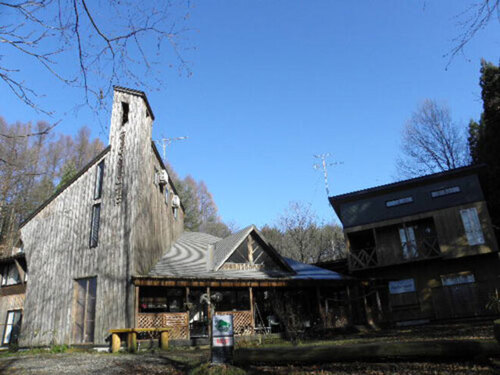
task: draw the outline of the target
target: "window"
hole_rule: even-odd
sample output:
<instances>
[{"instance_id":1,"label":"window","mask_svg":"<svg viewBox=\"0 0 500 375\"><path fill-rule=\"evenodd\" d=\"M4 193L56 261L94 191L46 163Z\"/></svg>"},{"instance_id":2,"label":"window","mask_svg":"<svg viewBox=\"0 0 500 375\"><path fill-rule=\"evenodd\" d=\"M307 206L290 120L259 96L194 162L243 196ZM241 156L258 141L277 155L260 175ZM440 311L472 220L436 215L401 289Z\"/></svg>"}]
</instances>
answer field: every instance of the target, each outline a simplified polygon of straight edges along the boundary
<instances>
[{"instance_id":1,"label":"window","mask_svg":"<svg viewBox=\"0 0 500 375\"><path fill-rule=\"evenodd\" d=\"M418 251L416 239L415 234L415 227L411 226L406 226L399 228L399 233L403 254L404 259L410 259L418 257Z\"/></svg>"},{"instance_id":2,"label":"window","mask_svg":"<svg viewBox=\"0 0 500 375\"><path fill-rule=\"evenodd\" d=\"M122 102L122 126L126 124L129 120L129 104L125 102Z\"/></svg>"},{"instance_id":3,"label":"window","mask_svg":"<svg viewBox=\"0 0 500 375\"><path fill-rule=\"evenodd\" d=\"M403 310L412 309L418 306L419 303L414 280L413 278L394 281L388 283L389 289L389 299L391 307L396 310Z\"/></svg>"},{"instance_id":4,"label":"window","mask_svg":"<svg viewBox=\"0 0 500 375\"><path fill-rule=\"evenodd\" d=\"M1 284L2 286L6 286L15 285L21 283L21 279L17 268L15 264L13 263L5 266L4 267L2 271Z\"/></svg>"},{"instance_id":5,"label":"window","mask_svg":"<svg viewBox=\"0 0 500 375\"><path fill-rule=\"evenodd\" d=\"M75 300L74 306L75 308L74 315L73 335L75 343L90 343L94 341L95 312L96 302L97 277L93 277L89 278L75 280L75 295L74 293Z\"/></svg>"},{"instance_id":6,"label":"window","mask_svg":"<svg viewBox=\"0 0 500 375\"><path fill-rule=\"evenodd\" d=\"M100 199L102 195L102 188L104 169L104 160L102 160L97 166L96 171L95 190L94 195L94 199Z\"/></svg>"},{"instance_id":7,"label":"window","mask_svg":"<svg viewBox=\"0 0 500 375\"><path fill-rule=\"evenodd\" d=\"M460 210L462 221L465 231L466 235L469 245L477 245L485 243L483 234L480 222L478 216L476 208L471 208Z\"/></svg>"},{"instance_id":8,"label":"window","mask_svg":"<svg viewBox=\"0 0 500 375\"><path fill-rule=\"evenodd\" d=\"M169 202L169 189L167 185L165 188L165 202L168 206Z\"/></svg>"},{"instance_id":9,"label":"window","mask_svg":"<svg viewBox=\"0 0 500 375\"><path fill-rule=\"evenodd\" d=\"M183 288L168 288L146 287L145 288L141 288L139 302L139 311L143 313L177 312L182 312L186 311L186 290Z\"/></svg>"},{"instance_id":10,"label":"window","mask_svg":"<svg viewBox=\"0 0 500 375\"><path fill-rule=\"evenodd\" d=\"M90 247L92 248L97 246L98 244L99 233L100 209L101 205L99 204L95 204L92 208L91 230L90 237Z\"/></svg>"},{"instance_id":11,"label":"window","mask_svg":"<svg viewBox=\"0 0 500 375\"><path fill-rule=\"evenodd\" d=\"M473 283L475 282L475 278L473 273L469 272L462 272L460 273L451 274L445 275L441 275L441 279L443 287L444 286L449 286L461 284L466 284Z\"/></svg>"},{"instance_id":12,"label":"window","mask_svg":"<svg viewBox=\"0 0 500 375\"><path fill-rule=\"evenodd\" d=\"M459 186L452 186L454 187L450 187L434 191L431 192L431 197L434 198L435 198L456 193L459 193L461 190Z\"/></svg>"},{"instance_id":13,"label":"window","mask_svg":"<svg viewBox=\"0 0 500 375\"><path fill-rule=\"evenodd\" d=\"M228 289L214 290L214 292L219 293L223 296L220 302L216 303L216 311L243 311L250 310L250 305L249 290L246 288L237 288L233 289Z\"/></svg>"},{"instance_id":14,"label":"window","mask_svg":"<svg viewBox=\"0 0 500 375\"><path fill-rule=\"evenodd\" d=\"M174 206L175 207L172 207L174 219L177 220L178 218L178 207Z\"/></svg>"},{"instance_id":15,"label":"window","mask_svg":"<svg viewBox=\"0 0 500 375\"><path fill-rule=\"evenodd\" d=\"M411 197L406 197L388 201L386 201L386 207L392 207L405 204L412 203L413 201L413 197L409 196Z\"/></svg>"},{"instance_id":16,"label":"window","mask_svg":"<svg viewBox=\"0 0 500 375\"><path fill-rule=\"evenodd\" d=\"M22 318L22 310L13 310L8 312L2 342L3 345L7 345L17 343L20 331Z\"/></svg>"}]
</instances>

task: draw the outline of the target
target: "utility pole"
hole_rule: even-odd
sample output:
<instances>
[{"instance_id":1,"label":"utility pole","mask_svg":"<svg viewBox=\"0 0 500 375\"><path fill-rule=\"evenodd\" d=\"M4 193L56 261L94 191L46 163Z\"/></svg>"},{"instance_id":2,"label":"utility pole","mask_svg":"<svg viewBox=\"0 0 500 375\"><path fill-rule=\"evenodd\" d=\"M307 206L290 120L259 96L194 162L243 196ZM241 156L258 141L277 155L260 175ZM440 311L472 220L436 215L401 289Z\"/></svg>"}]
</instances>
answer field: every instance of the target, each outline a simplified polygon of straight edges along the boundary
<instances>
[{"instance_id":1,"label":"utility pole","mask_svg":"<svg viewBox=\"0 0 500 375\"><path fill-rule=\"evenodd\" d=\"M322 154L312 155L316 158L321 160L321 162L316 164L313 164L313 168L316 170L323 169L325 187L327 196L327 200L330 195L328 181L328 172L327 170L329 166L332 166L342 164L344 163L340 162L333 162L327 163L327 159L329 158L331 154L329 153L324 153Z\"/></svg>"},{"instance_id":2,"label":"utility pole","mask_svg":"<svg viewBox=\"0 0 500 375\"><path fill-rule=\"evenodd\" d=\"M188 136L180 136L182 137L166 138L164 137L160 139L155 141L156 142L160 142L162 147L163 155L163 160L166 161L166 147L170 145L175 141L187 140L188 138Z\"/></svg>"}]
</instances>

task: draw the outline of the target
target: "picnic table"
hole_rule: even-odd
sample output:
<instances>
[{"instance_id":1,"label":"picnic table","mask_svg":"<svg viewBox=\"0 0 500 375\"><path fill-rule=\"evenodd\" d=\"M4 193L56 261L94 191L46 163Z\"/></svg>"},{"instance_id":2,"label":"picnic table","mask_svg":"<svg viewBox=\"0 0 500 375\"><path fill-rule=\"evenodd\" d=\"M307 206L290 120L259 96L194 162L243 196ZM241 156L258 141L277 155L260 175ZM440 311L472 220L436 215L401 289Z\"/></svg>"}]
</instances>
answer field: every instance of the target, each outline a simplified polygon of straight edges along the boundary
<instances>
[{"instance_id":1,"label":"picnic table","mask_svg":"<svg viewBox=\"0 0 500 375\"><path fill-rule=\"evenodd\" d=\"M113 329L108 331L111 335L111 349L112 353L119 352L121 345L121 339L120 335L127 334L127 348L129 352L137 352L137 333L146 332L152 333L153 332L160 332L160 348L165 350L168 349L169 334L170 328L125 328L123 329Z\"/></svg>"}]
</instances>

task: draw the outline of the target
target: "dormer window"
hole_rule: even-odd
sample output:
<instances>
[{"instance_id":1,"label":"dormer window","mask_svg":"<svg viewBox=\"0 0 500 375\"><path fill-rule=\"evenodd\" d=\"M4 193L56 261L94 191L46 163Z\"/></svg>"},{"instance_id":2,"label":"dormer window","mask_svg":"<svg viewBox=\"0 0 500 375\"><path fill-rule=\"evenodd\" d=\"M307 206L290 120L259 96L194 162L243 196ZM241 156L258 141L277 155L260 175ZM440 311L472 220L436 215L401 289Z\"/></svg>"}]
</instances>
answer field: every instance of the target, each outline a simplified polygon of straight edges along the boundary
<instances>
[{"instance_id":1,"label":"dormer window","mask_svg":"<svg viewBox=\"0 0 500 375\"><path fill-rule=\"evenodd\" d=\"M386 201L386 207L392 207L401 205L406 204L412 203L413 201L413 197L409 196L410 197L405 197L393 200Z\"/></svg>"},{"instance_id":2,"label":"dormer window","mask_svg":"<svg viewBox=\"0 0 500 375\"><path fill-rule=\"evenodd\" d=\"M431 197L434 198L452 194L459 193L461 190L459 186L452 186L454 187L443 188L445 189L436 190L431 192Z\"/></svg>"},{"instance_id":3,"label":"dormer window","mask_svg":"<svg viewBox=\"0 0 500 375\"><path fill-rule=\"evenodd\" d=\"M122 102L122 126L129 122L129 104L126 102Z\"/></svg>"},{"instance_id":4,"label":"dormer window","mask_svg":"<svg viewBox=\"0 0 500 375\"><path fill-rule=\"evenodd\" d=\"M1 271L1 286L6 286L15 285L21 283L21 279L17 268L15 264L13 263L6 265Z\"/></svg>"}]
</instances>

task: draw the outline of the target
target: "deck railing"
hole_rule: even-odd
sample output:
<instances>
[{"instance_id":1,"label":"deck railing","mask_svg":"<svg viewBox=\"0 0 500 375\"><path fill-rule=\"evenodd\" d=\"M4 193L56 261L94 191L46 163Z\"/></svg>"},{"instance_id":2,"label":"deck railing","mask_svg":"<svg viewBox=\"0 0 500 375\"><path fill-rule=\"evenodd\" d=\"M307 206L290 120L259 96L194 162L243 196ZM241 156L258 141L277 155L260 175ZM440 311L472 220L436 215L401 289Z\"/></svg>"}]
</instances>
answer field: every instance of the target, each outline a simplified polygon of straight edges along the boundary
<instances>
[{"instance_id":1,"label":"deck railing","mask_svg":"<svg viewBox=\"0 0 500 375\"><path fill-rule=\"evenodd\" d=\"M348 254L349 269L354 270L364 269L392 264L396 264L437 257L441 256L440 250L437 237L429 237L431 236L412 241L402 243L400 248L401 252L399 256L392 259L396 259L391 262L380 262L384 258L380 252L385 251L383 246L371 247L360 249L350 250Z\"/></svg>"}]
</instances>

